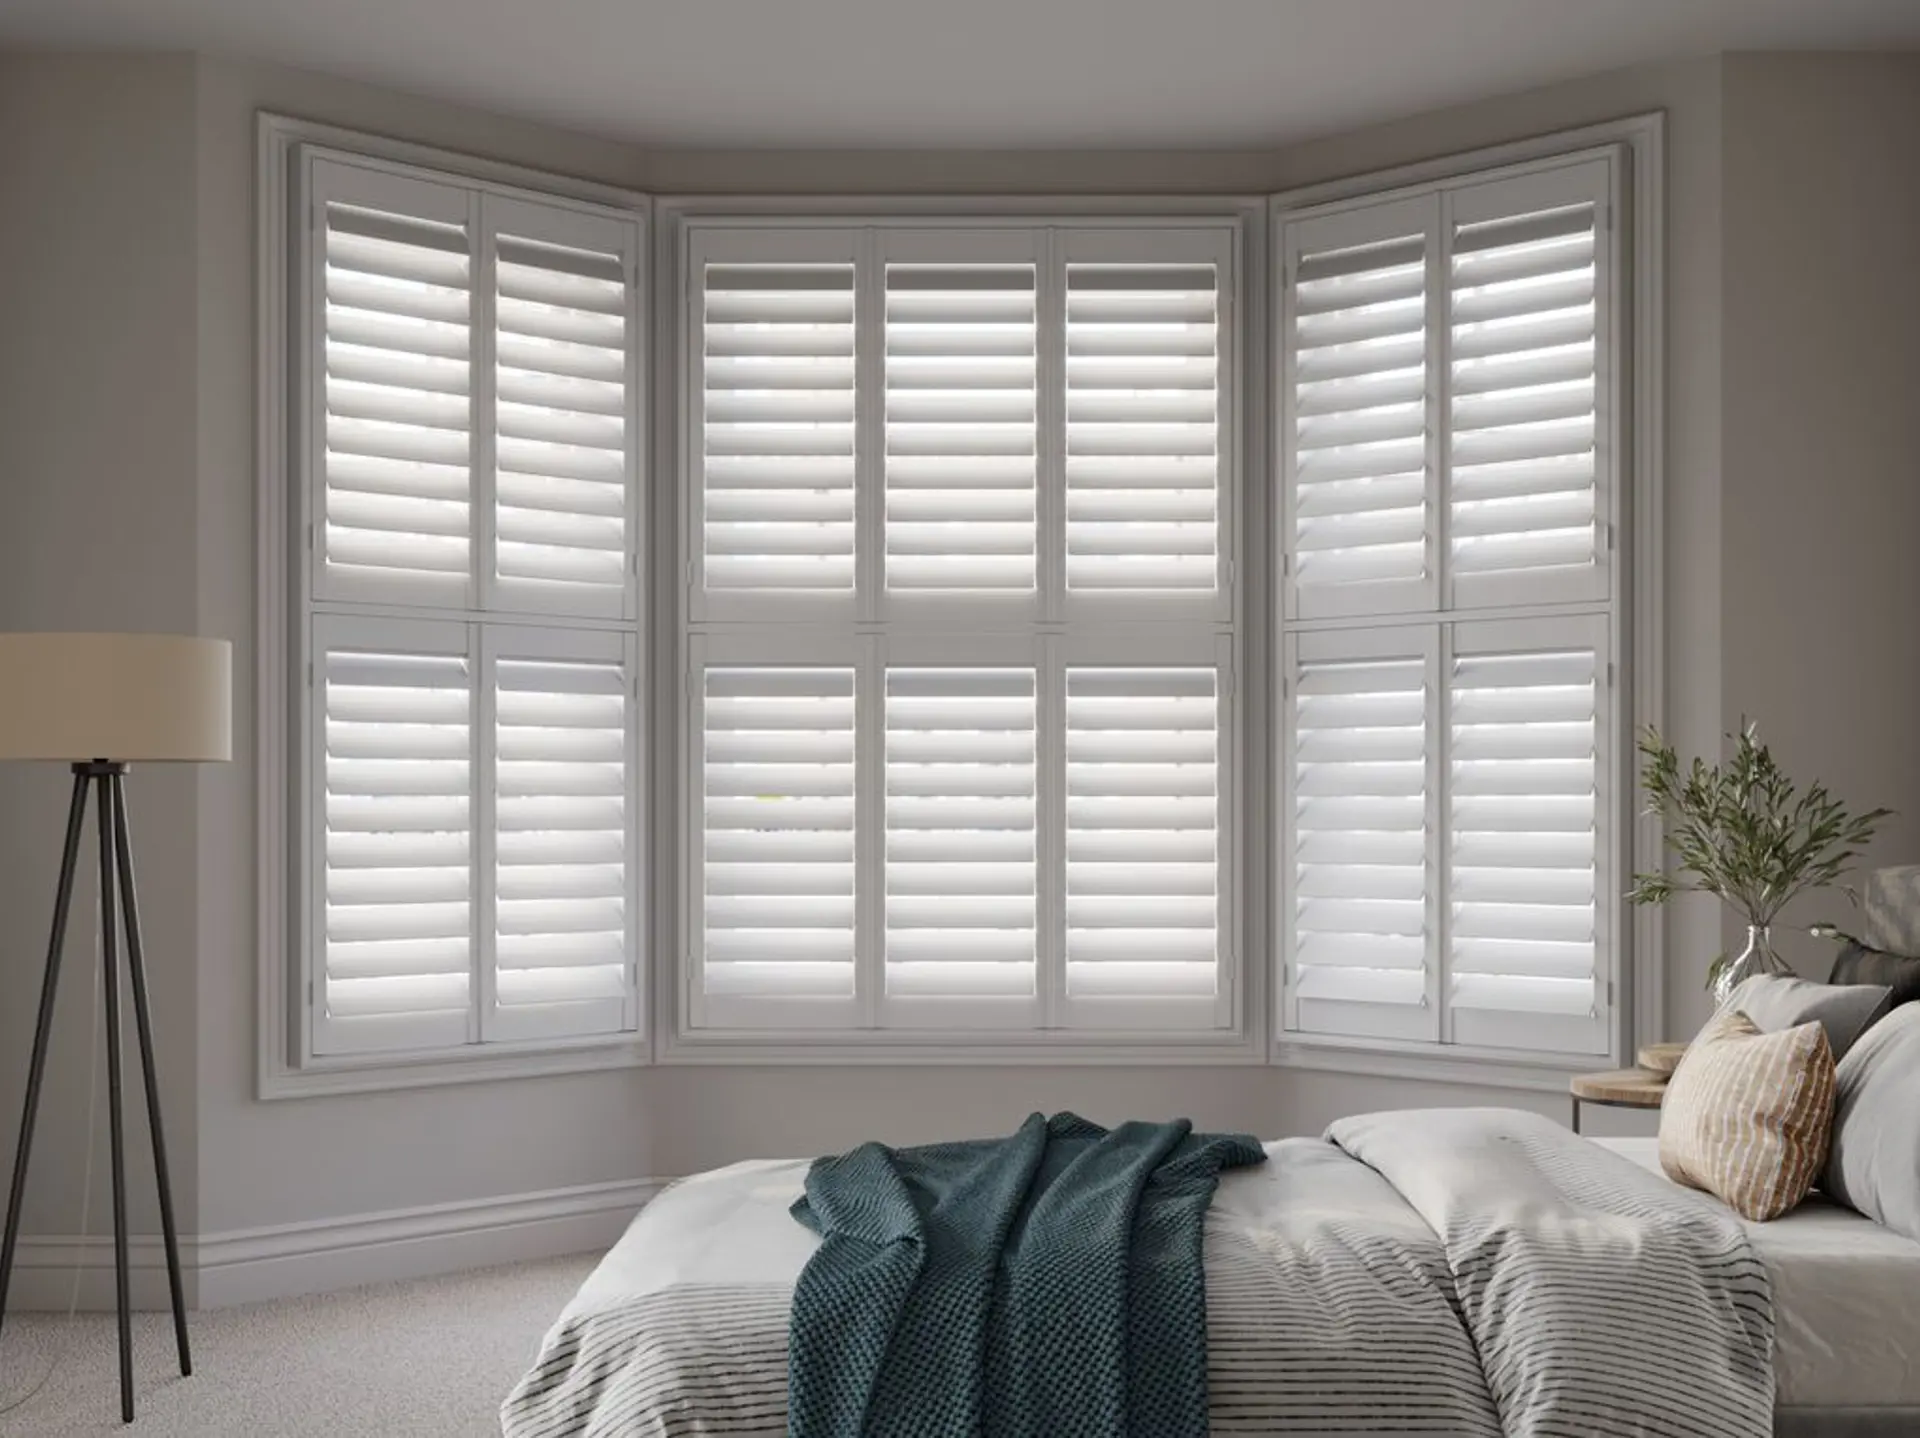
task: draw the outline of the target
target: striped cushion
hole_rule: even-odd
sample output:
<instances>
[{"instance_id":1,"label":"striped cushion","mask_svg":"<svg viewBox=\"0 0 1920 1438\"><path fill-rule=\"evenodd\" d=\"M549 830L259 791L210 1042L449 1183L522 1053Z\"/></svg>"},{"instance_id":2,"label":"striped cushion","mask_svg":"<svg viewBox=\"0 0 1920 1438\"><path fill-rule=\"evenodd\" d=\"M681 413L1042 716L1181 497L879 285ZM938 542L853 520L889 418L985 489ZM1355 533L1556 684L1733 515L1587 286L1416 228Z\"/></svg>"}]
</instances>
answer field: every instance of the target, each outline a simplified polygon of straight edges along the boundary
<instances>
[{"instance_id":1,"label":"striped cushion","mask_svg":"<svg viewBox=\"0 0 1920 1438\"><path fill-rule=\"evenodd\" d=\"M1746 1014L1731 1010L1712 1019L1687 1050L1668 1085L1662 1108L1658 1147L1662 1166L1673 1180L1715 1194L1742 1217L1765 1221L1788 1212L1806 1196L1826 1160L1835 1092L1835 1065L1823 1026L1816 1022L1764 1035Z\"/></svg>"}]
</instances>

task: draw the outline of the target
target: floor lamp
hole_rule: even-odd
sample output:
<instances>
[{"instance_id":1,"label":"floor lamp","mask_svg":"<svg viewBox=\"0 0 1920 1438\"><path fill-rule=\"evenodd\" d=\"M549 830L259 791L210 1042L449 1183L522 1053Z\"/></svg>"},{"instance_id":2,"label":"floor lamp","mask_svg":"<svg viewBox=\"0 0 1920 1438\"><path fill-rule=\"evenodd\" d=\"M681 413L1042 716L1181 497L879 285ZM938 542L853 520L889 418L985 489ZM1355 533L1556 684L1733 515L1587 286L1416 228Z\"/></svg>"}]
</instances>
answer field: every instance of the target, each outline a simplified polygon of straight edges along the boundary
<instances>
[{"instance_id":1,"label":"floor lamp","mask_svg":"<svg viewBox=\"0 0 1920 1438\"><path fill-rule=\"evenodd\" d=\"M160 635L0 633L0 760L68 761L73 780L52 925L0 1254L0 1325L4 1319L21 1217L22 1201L88 802L92 799L96 814L108 1073L115 1267L122 1418L134 1418L121 1062L120 979L115 905L124 924L127 975L134 1008L181 1374L192 1372L176 1232L156 1078L152 1032L125 791L126 771L133 762L226 762L231 752L230 646L224 641Z\"/></svg>"}]
</instances>

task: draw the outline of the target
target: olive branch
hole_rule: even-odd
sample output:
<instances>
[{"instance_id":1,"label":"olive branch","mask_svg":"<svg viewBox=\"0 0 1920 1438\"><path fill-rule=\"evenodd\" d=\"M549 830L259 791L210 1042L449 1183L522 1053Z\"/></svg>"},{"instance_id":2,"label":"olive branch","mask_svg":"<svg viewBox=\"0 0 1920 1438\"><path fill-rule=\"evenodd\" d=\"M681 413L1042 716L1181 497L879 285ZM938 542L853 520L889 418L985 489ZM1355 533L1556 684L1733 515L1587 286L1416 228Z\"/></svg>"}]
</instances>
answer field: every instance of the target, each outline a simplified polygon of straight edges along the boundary
<instances>
[{"instance_id":1,"label":"olive branch","mask_svg":"<svg viewBox=\"0 0 1920 1438\"><path fill-rule=\"evenodd\" d=\"M1628 898L1635 904L1662 904L1681 892L1705 892L1720 898L1755 928L1768 928L1788 904L1802 893L1831 886L1851 867L1891 810L1879 807L1855 816L1817 780L1802 790L1794 785L1759 739L1757 724L1743 720L1727 761L1710 765L1697 757L1684 769L1675 750L1650 726L1637 739L1648 812L1662 819L1667 847L1677 859L1671 870L1635 874Z\"/></svg>"}]
</instances>

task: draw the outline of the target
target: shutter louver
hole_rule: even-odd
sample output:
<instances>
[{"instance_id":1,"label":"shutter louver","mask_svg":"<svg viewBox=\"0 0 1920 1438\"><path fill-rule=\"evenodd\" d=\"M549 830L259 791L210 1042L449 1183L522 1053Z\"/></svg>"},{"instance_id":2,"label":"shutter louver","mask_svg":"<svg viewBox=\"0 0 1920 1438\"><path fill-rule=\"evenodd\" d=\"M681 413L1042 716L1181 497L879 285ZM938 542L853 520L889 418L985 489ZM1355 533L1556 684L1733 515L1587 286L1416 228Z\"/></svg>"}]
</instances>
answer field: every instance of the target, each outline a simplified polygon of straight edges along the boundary
<instances>
[{"instance_id":1,"label":"shutter louver","mask_svg":"<svg viewBox=\"0 0 1920 1438\"><path fill-rule=\"evenodd\" d=\"M1586 645L1515 652L1461 653L1452 661L1448 695L1450 775L1449 975L1456 1042L1565 1052L1605 1052L1599 937L1598 655Z\"/></svg>"},{"instance_id":2,"label":"shutter louver","mask_svg":"<svg viewBox=\"0 0 1920 1438\"><path fill-rule=\"evenodd\" d=\"M468 598L471 573L470 259L466 226L334 200L320 206L324 227L320 335L324 373L324 407L320 427L323 526L316 583L324 594L459 606Z\"/></svg>"},{"instance_id":3,"label":"shutter louver","mask_svg":"<svg viewBox=\"0 0 1920 1438\"><path fill-rule=\"evenodd\" d=\"M786 1001L768 1010L774 1024L806 1024L794 1000L851 998L855 988L855 676L852 667L707 667L703 681L703 987L710 1012L721 1013L725 999Z\"/></svg>"},{"instance_id":4,"label":"shutter louver","mask_svg":"<svg viewBox=\"0 0 1920 1438\"><path fill-rule=\"evenodd\" d=\"M628 578L630 292L624 257L499 234L495 237L495 404L496 524L494 568L501 599L510 599L564 612L619 615L624 609Z\"/></svg>"},{"instance_id":5,"label":"shutter louver","mask_svg":"<svg viewBox=\"0 0 1920 1438\"><path fill-rule=\"evenodd\" d=\"M320 924L323 993L315 1007L315 1051L324 1054L440 1047L469 1041L473 927L471 893L471 671L465 654L380 650L322 639L320 646L322 826L318 864L323 900Z\"/></svg>"},{"instance_id":6,"label":"shutter louver","mask_svg":"<svg viewBox=\"0 0 1920 1438\"><path fill-rule=\"evenodd\" d=\"M1220 776L1218 676L1212 668L1070 667L1065 672L1066 736L1066 989L1069 1000L1122 998L1157 1001L1215 997L1219 988Z\"/></svg>"},{"instance_id":7,"label":"shutter louver","mask_svg":"<svg viewBox=\"0 0 1920 1438\"><path fill-rule=\"evenodd\" d=\"M1033 669L889 668L886 677L885 988L889 999L1032 997L1036 990L1037 865L1036 682Z\"/></svg>"},{"instance_id":8,"label":"shutter louver","mask_svg":"<svg viewBox=\"0 0 1920 1438\"><path fill-rule=\"evenodd\" d=\"M1462 604L1605 596L1598 515L1597 260L1596 204L1586 201L1454 226L1449 296L1451 361L1450 468L1450 563L1456 597Z\"/></svg>"},{"instance_id":9,"label":"shutter louver","mask_svg":"<svg viewBox=\"0 0 1920 1438\"><path fill-rule=\"evenodd\" d=\"M630 890L627 682L622 663L497 657L494 661L495 769L494 1007L484 1028L489 1039L521 1039L615 1032L625 1027L632 969Z\"/></svg>"},{"instance_id":10,"label":"shutter louver","mask_svg":"<svg viewBox=\"0 0 1920 1438\"><path fill-rule=\"evenodd\" d=\"M1032 591L1036 586L1036 294L1034 266L889 264L886 268L885 365L886 586L892 590Z\"/></svg>"},{"instance_id":11,"label":"shutter louver","mask_svg":"<svg viewBox=\"0 0 1920 1438\"><path fill-rule=\"evenodd\" d=\"M1423 656L1300 661L1292 685L1294 700L1291 790L1291 998L1296 1017L1292 1026L1307 1032L1405 1038L1438 1038L1437 1014L1429 1003L1428 826L1428 662Z\"/></svg>"},{"instance_id":12,"label":"shutter louver","mask_svg":"<svg viewBox=\"0 0 1920 1438\"><path fill-rule=\"evenodd\" d=\"M702 272L703 587L709 592L853 591L855 580L855 299L853 265L712 264Z\"/></svg>"},{"instance_id":13,"label":"shutter louver","mask_svg":"<svg viewBox=\"0 0 1920 1438\"><path fill-rule=\"evenodd\" d=\"M1290 276L1292 425L1291 570L1298 613L1307 616L1423 607L1432 572L1427 429L1429 237L1415 213L1389 237L1305 250L1294 257Z\"/></svg>"},{"instance_id":14,"label":"shutter louver","mask_svg":"<svg viewBox=\"0 0 1920 1438\"><path fill-rule=\"evenodd\" d=\"M1214 591L1218 586L1220 431L1219 278L1213 265L1070 263L1066 268L1066 582L1068 591Z\"/></svg>"}]
</instances>

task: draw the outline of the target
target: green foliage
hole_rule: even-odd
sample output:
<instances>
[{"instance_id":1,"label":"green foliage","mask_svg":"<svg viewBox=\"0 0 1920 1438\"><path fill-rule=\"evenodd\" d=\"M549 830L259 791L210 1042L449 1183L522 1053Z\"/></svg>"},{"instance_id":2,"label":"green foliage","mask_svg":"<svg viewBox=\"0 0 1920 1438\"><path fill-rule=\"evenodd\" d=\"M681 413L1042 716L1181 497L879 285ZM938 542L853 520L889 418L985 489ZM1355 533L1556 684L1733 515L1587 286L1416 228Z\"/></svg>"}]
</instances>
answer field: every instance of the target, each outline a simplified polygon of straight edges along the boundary
<instances>
[{"instance_id":1,"label":"green foliage","mask_svg":"<svg viewBox=\"0 0 1920 1438\"><path fill-rule=\"evenodd\" d=\"M1799 791L1758 739L1757 726L1744 720L1729 760L1710 766L1697 757L1683 770L1675 750L1649 727L1638 740L1649 811L1663 819L1668 847L1678 861L1672 872L1637 873L1628 896L1636 904L1661 903L1682 892L1707 892L1722 899L1754 927L1767 927L1798 894L1831 885L1851 866L1890 810L1878 808L1854 817L1818 781Z\"/></svg>"}]
</instances>

